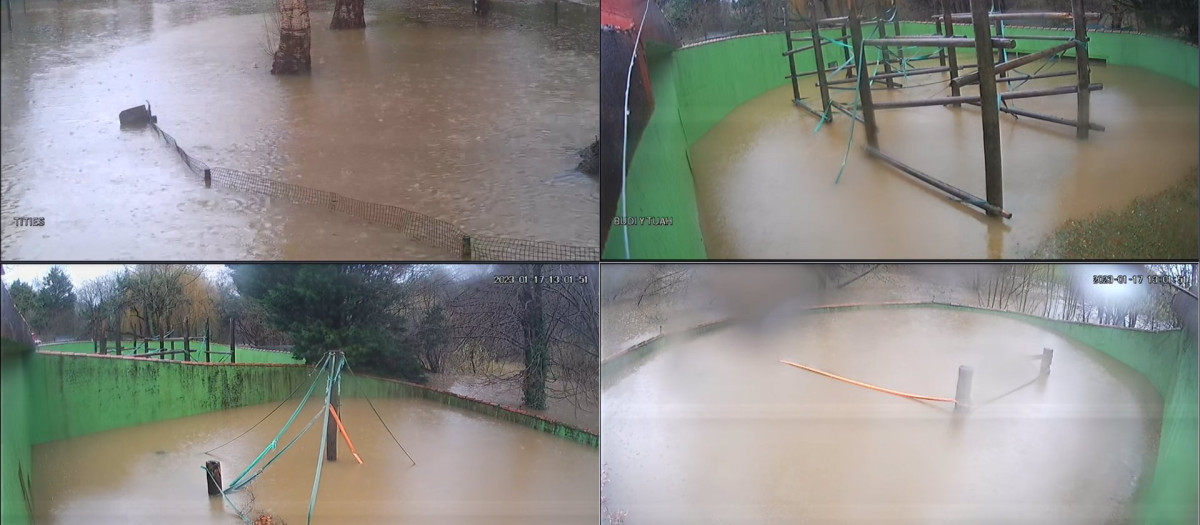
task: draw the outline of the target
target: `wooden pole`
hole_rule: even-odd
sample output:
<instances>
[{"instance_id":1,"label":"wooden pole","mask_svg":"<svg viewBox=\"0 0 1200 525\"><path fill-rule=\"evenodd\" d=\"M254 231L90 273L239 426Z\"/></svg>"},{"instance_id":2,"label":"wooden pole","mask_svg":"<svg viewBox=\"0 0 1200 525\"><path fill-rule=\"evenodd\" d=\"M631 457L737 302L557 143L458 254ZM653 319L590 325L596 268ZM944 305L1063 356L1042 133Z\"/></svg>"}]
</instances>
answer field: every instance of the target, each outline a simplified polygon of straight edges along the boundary
<instances>
[{"instance_id":1,"label":"wooden pole","mask_svg":"<svg viewBox=\"0 0 1200 525\"><path fill-rule=\"evenodd\" d=\"M340 410L340 376L336 373L340 364L340 359L344 359L341 351L333 351L333 367L331 368L335 373L330 394L330 403L336 412ZM329 461L337 461L337 441L338 431L337 424L334 418L327 418L328 428L326 443L326 459Z\"/></svg>"},{"instance_id":2,"label":"wooden pole","mask_svg":"<svg viewBox=\"0 0 1200 525\"><path fill-rule=\"evenodd\" d=\"M1059 53L1075 46L1074 42L1070 42L1049 48L1005 62L994 65L994 73L1002 73ZM957 83L959 87L979 82L981 75L981 71L977 71L962 76L950 82L953 84Z\"/></svg>"},{"instance_id":3,"label":"wooden pole","mask_svg":"<svg viewBox=\"0 0 1200 525\"><path fill-rule=\"evenodd\" d=\"M1066 20L1077 18L1074 13L1052 12L1019 12L1017 13L990 13L987 19L988 21L999 20ZM951 19L955 21L972 21L974 13L954 13L950 14ZM1098 20L1101 18L1101 13L1083 13L1083 18L1087 19ZM935 19L944 17L947 15L932 15Z\"/></svg>"},{"instance_id":4,"label":"wooden pole","mask_svg":"<svg viewBox=\"0 0 1200 525\"><path fill-rule=\"evenodd\" d=\"M1043 73L1035 75L1024 75L1012 76L1002 79L997 79L997 82L1002 82L1006 83L1013 82L1018 82L1028 80L1041 79L1075 75L1076 71L1057 71L1059 72Z\"/></svg>"},{"instance_id":5,"label":"wooden pole","mask_svg":"<svg viewBox=\"0 0 1200 525\"><path fill-rule=\"evenodd\" d=\"M948 48L947 58L949 65L949 77L951 81L951 96L956 97L961 96L960 88L953 84L953 80L957 78L959 69L958 65L956 48ZM944 24L946 38L954 38L954 24L951 16L951 11L950 0L941 0L946 22ZM960 107L960 104L954 104L954 107Z\"/></svg>"},{"instance_id":6,"label":"wooden pole","mask_svg":"<svg viewBox=\"0 0 1200 525\"><path fill-rule=\"evenodd\" d=\"M946 57L945 48L939 48L938 52L939 64L941 66L946 66ZM935 20L935 34L939 35L943 35L942 22L940 18Z\"/></svg>"},{"instance_id":7,"label":"wooden pole","mask_svg":"<svg viewBox=\"0 0 1200 525\"><path fill-rule=\"evenodd\" d=\"M959 96L955 97L948 97L928 99L918 99L878 103L874 104L874 109L895 109L915 107L946 105L956 105L964 103L981 102L981 96ZM1000 99L1005 100L1029 98L1076 93L1078 88L1074 85L1036 90L1016 91L999 94ZM1103 84L1093 83L1087 88L1093 91L1103 90Z\"/></svg>"},{"instance_id":8,"label":"wooden pole","mask_svg":"<svg viewBox=\"0 0 1200 525\"><path fill-rule=\"evenodd\" d=\"M117 328L115 337L116 343L116 355L120 356L122 353L121 330L122 324L122 317L119 309L116 314L116 324Z\"/></svg>"},{"instance_id":9,"label":"wooden pole","mask_svg":"<svg viewBox=\"0 0 1200 525\"><path fill-rule=\"evenodd\" d=\"M1073 127L1078 127L1078 122L1073 120L1037 113L1016 108L1002 107L998 107L999 111L1001 112L1043 121L1061 124ZM1106 131L1105 127L1101 125L1093 123L1089 123L1089 129L1097 131ZM978 102L969 102L967 104L978 105Z\"/></svg>"},{"instance_id":10,"label":"wooden pole","mask_svg":"<svg viewBox=\"0 0 1200 525\"><path fill-rule=\"evenodd\" d=\"M880 45L881 62L883 61L884 75L892 73L891 62L891 58L887 44ZM887 41L887 31L886 24L881 16L877 20L876 26L879 38L876 40ZM888 89L894 89L896 86L892 77L885 77L885 84Z\"/></svg>"},{"instance_id":11,"label":"wooden pole","mask_svg":"<svg viewBox=\"0 0 1200 525\"><path fill-rule=\"evenodd\" d=\"M184 357L184 361L191 361L190 346L190 320L185 318L185 331L183 343Z\"/></svg>"},{"instance_id":12,"label":"wooden pole","mask_svg":"<svg viewBox=\"0 0 1200 525\"><path fill-rule=\"evenodd\" d=\"M988 4L983 0L971 0L978 64L979 85L983 132L986 199L989 204L999 209L1003 208L1002 166L997 87L995 80L994 67L991 62L992 46L988 16ZM992 210L988 210L989 215L999 215Z\"/></svg>"},{"instance_id":13,"label":"wooden pole","mask_svg":"<svg viewBox=\"0 0 1200 525\"><path fill-rule=\"evenodd\" d=\"M955 411L961 411L968 410L971 402L971 394L973 379L973 371L972 367L966 366L960 366L959 371L955 399ZM979 0L973 0L974 3Z\"/></svg>"},{"instance_id":14,"label":"wooden pole","mask_svg":"<svg viewBox=\"0 0 1200 525\"><path fill-rule=\"evenodd\" d=\"M863 120L865 126L868 146L878 148L878 132L875 119L869 76L864 74L865 64L865 56L862 30L856 0L847 0L849 25L851 34L855 61L859 63L858 72L858 90Z\"/></svg>"},{"instance_id":15,"label":"wooden pole","mask_svg":"<svg viewBox=\"0 0 1200 525\"><path fill-rule=\"evenodd\" d=\"M850 49L843 46L838 46L841 47L844 55L843 62L851 62L852 54ZM852 62L845 70L849 79L855 77L855 66ZM840 30L841 34L841 41L845 42L849 36L847 28L843 26Z\"/></svg>"},{"instance_id":16,"label":"wooden pole","mask_svg":"<svg viewBox=\"0 0 1200 525\"><path fill-rule=\"evenodd\" d=\"M165 359L163 352L165 352L165 342L161 327L159 328L160 334L158 335L159 351L159 359Z\"/></svg>"},{"instance_id":17,"label":"wooden pole","mask_svg":"<svg viewBox=\"0 0 1200 525\"><path fill-rule=\"evenodd\" d=\"M221 466L219 461L214 460L210 460L205 463L206 479L208 495L213 496L220 495L222 491L221 487L222 483Z\"/></svg>"},{"instance_id":18,"label":"wooden pole","mask_svg":"<svg viewBox=\"0 0 1200 525\"><path fill-rule=\"evenodd\" d=\"M204 336L204 344L205 362L211 362L210 339L210 321L207 317L205 321Z\"/></svg>"},{"instance_id":19,"label":"wooden pole","mask_svg":"<svg viewBox=\"0 0 1200 525\"><path fill-rule=\"evenodd\" d=\"M1090 92L1087 88L1090 84L1090 74L1087 31L1083 0L1072 0L1072 5L1074 24L1074 31L1076 47L1077 81L1078 90L1077 99L1077 139L1087 139L1089 135L1090 111Z\"/></svg>"},{"instance_id":20,"label":"wooden pole","mask_svg":"<svg viewBox=\"0 0 1200 525\"><path fill-rule=\"evenodd\" d=\"M865 39L865 45L872 46L898 45L905 46L940 47L977 47L977 42L974 38L928 37L898 37ZM989 38L989 50L993 47L1015 48L1017 44L1015 40L1007 38Z\"/></svg>"},{"instance_id":21,"label":"wooden pole","mask_svg":"<svg viewBox=\"0 0 1200 525\"><path fill-rule=\"evenodd\" d=\"M468 261L472 260L472 255L471 238L468 236L463 236L462 241L462 260Z\"/></svg>"},{"instance_id":22,"label":"wooden pole","mask_svg":"<svg viewBox=\"0 0 1200 525\"><path fill-rule=\"evenodd\" d=\"M986 212L1007 218L1011 218L1011 213L995 206L966 191L944 182L903 163L898 160L883 153L876 148L869 147L865 149L869 155L882 160L905 173L968 204L978 207Z\"/></svg>"},{"instance_id":23,"label":"wooden pole","mask_svg":"<svg viewBox=\"0 0 1200 525\"><path fill-rule=\"evenodd\" d=\"M231 317L230 322L230 363L236 363L236 336L235 332L236 328L235 319Z\"/></svg>"},{"instance_id":24,"label":"wooden pole","mask_svg":"<svg viewBox=\"0 0 1200 525\"><path fill-rule=\"evenodd\" d=\"M1047 375L1050 373L1053 356L1053 349L1049 348L1044 348L1042 356L1040 372L1041 375Z\"/></svg>"},{"instance_id":25,"label":"wooden pole","mask_svg":"<svg viewBox=\"0 0 1200 525\"><path fill-rule=\"evenodd\" d=\"M999 38L1004 38L1003 25L1003 20L994 20L994 26L995 36ZM1007 52L1002 49L999 52L1000 62L1007 62L1008 60ZM1007 70L996 69L1001 78L1007 76L1006 72Z\"/></svg>"},{"instance_id":26,"label":"wooden pole","mask_svg":"<svg viewBox=\"0 0 1200 525\"><path fill-rule=\"evenodd\" d=\"M824 121L828 121L832 120L831 109L831 100L828 87L828 81L825 72L826 66L823 55L823 43L817 24L810 24L811 33L816 64L817 76L822 103L822 114L820 118ZM810 12L816 12L816 4L815 0L810 0ZM794 79L792 84L797 85L799 81Z\"/></svg>"},{"instance_id":27,"label":"wooden pole","mask_svg":"<svg viewBox=\"0 0 1200 525\"><path fill-rule=\"evenodd\" d=\"M786 40L786 46L787 50L784 54L788 59L791 76L792 89L793 93L793 100L800 100L799 82L796 76L796 67L794 53L796 53L791 36L790 25L788 21L789 17L785 16L784 21L784 32ZM818 69L824 68L821 64L817 64ZM785 15L787 14L785 6Z\"/></svg>"}]
</instances>

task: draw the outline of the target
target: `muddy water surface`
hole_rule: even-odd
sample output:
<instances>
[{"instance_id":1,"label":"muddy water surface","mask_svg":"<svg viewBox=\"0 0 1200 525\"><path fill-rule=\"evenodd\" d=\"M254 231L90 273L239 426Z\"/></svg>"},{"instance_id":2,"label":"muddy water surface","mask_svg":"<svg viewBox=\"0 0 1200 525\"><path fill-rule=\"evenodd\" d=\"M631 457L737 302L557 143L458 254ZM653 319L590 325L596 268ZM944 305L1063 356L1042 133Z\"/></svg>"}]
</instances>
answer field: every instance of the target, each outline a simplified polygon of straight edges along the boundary
<instances>
[{"instance_id":1,"label":"muddy water surface","mask_svg":"<svg viewBox=\"0 0 1200 525\"><path fill-rule=\"evenodd\" d=\"M597 522L598 458L595 449L528 428L422 400L372 400L384 420L418 465L414 467L362 399L345 399L340 413L365 464L356 463L342 439L337 462L325 462L312 524L459 523L569 523L593 525ZM213 458L202 453L246 431L275 406L270 404L154 423L35 446L34 484L36 524L241 524L228 502L206 496L203 463ZM252 517L266 512L291 524L306 524L321 436L319 421L297 444L246 489L230 495L233 504ZM226 487L280 430L296 405L291 402L241 439L212 453L221 463ZM282 448L319 410L319 404L311 402L280 444Z\"/></svg>"},{"instance_id":2,"label":"muddy water surface","mask_svg":"<svg viewBox=\"0 0 1200 525\"><path fill-rule=\"evenodd\" d=\"M597 183L574 171L577 150L589 144L597 131L597 37L583 28L579 14L559 21L498 9L486 23L472 17L469 2L419 2L400 0L369 2L366 31L329 31L329 5L313 1L312 75L280 79L269 74L273 2L150 1L68 2L29 0L27 9L14 12L13 32L3 31L2 66L3 217L7 226L15 216L45 216L46 227L4 228L2 247L6 258L307 259L447 258L447 254L415 242L400 233L351 218L238 191L206 189L152 133L119 131L116 113L149 99L161 125L191 154L209 164L267 176L368 201L398 206L454 223L469 233L587 245L597 242Z\"/></svg>"},{"instance_id":3,"label":"muddy water surface","mask_svg":"<svg viewBox=\"0 0 1200 525\"><path fill-rule=\"evenodd\" d=\"M610 511L627 510L627 523L765 523L1014 524L1133 524L1133 496L1154 467L1162 401L1148 380L1100 353L1026 324L985 314L929 309L906 309L805 315L764 328L731 328L663 348L626 373L605 376L602 423L607 437L601 454L610 480L605 489ZM950 406L889 396L778 363L781 358L887 388L929 396L954 397L958 366L974 366L974 411L957 417ZM1042 347L1055 348L1055 360L1051 376L1037 382Z\"/></svg>"},{"instance_id":4,"label":"muddy water surface","mask_svg":"<svg viewBox=\"0 0 1200 525\"><path fill-rule=\"evenodd\" d=\"M1065 221L1123 207L1137 197L1160 193L1189 174L1196 166L1196 144L1200 141L1196 88L1141 69L1097 64L1092 67L1093 82L1103 82L1105 90L1092 93L1092 120L1107 127L1107 132L1092 132L1088 141L1076 141L1074 128L1001 114L1005 208L1014 214L1010 221L992 221L978 211L878 161L863 154L864 130L859 125L843 176L837 181L850 130L848 116L835 112L835 122L814 133L816 118L792 105L790 85L769 92L737 108L690 149L708 252L713 258L1018 258L1031 256L1040 243ZM938 107L877 111L881 149L902 162L981 197L985 196L980 111L971 105L955 109ZM919 99L948 95L945 78L931 75L908 78L910 89L873 92L875 101ZM1012 100L1011 107L1073 119L1077 108L1074 95ZM1061 77L1031 81L1019 90L1069 85L1073 80ZM802 84L802 95L820 103L815 81ZM834 91L833 99L853 103L853 91ZM1073 63L1046 66L1043 73L1074 67Z\"/></svg>"}]
</instances>

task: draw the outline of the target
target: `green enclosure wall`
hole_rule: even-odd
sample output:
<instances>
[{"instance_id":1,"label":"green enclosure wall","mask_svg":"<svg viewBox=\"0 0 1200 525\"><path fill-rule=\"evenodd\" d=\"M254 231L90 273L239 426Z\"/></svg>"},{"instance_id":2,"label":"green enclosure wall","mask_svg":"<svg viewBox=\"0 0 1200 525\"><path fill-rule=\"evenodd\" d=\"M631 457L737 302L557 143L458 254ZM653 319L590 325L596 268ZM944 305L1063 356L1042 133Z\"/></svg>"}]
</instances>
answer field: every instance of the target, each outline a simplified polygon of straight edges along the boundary
<instances>
[{"instance_id":1,"label":"green enclosure wall","mask_svg":"<svg viewBox=\"0 0 1200 525\"><path fill-rule=\"evenodd\" d=\"M4 525L29 523L31 475L35 475L31 457L33 445L124 427L238 407L281 401L300 386L309 384L314 370L306 366L293 364L206 364L72 353L9 351L9 342L5 341L0 380L3 396L0 402L2 465L0 472ZM417 397L491 416L594 446L598 446L598 435L519 411L412 384L371 377L348 376L342 394L348 397Z\"/></svg>"},{"instance_id":2,"label":"green enclosure wall","mask_svg":"<svg viewBox=\"0 0 1200 525\"><path fill-rule=\"evenodd\" d=\"M1140 525L1193 525L1199 522L1198 507L1200 503L1200 396L1197 355L1200 344L1195 336L1182 331L1151 332L1053 320L1024 314L939 303L895 303L883 305L853 305L812 308L812 314L862 309L926 307L974 311L1012 318L1039 326L1102 352L1146 376L1163 397L1163 416L1158 455L1153 475L1138 494L1137 512ZM648 341L605 363L602 368L603 386L619 381L655 350L680 338L695 337L727 325L725 320L706 324L678 334L671 334Z\"/></svg>"},{"instance_id":3,"label":"green enclosure wall","mask_svg":"<svg viewBox=\"0 0 1200 525\"><path fill-rule=\"evenodd\" d=\"M705 252L688 149L738 106L768 91L788 84L789 64L781 54L786 49L782 33L732 38L680 49L670 53L652 53L648 58L656 108L631 160L626 193L629 216L673 216L674 227L645 226L628 228L630 251L633 259L703 259ZM1089 31L1089 55L1116 65L1139 67L1200 87L1200 49L1176 40L1132 33ZM622 228L613 227L603 257L620 260L626 257ZM1008 27L1005 34L1070 36L1066 30ZM903 35L934 34L932 23L903 22ZM1016 52L1033 52L1053 46L1056 42L1020 41ZM815 70L811 52L798 54L797 73ZM829 43L822 47L827 61L841 62L842 48ZM805 79L802 97L816 97L811 76ZM973 36L970 26L955 25L956 36ZM824 31L825 36L840 36L840 32Z\"/></svg>"}]
</instances>

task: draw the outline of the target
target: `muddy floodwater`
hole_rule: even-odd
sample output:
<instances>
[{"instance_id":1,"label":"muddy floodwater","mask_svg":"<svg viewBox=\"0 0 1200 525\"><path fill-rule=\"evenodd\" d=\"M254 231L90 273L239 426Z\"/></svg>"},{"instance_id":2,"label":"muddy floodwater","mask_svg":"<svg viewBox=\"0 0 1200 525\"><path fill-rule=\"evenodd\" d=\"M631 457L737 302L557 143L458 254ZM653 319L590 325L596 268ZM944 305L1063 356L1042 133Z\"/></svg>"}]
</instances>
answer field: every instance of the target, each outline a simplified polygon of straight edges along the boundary
<instances>
[{"instance_id":1,"label":"muddy floodwater","mask_svg":"<svg viewBox=\"0 0 1200 525\"><path fill-rule=\"evenodd\" d=\"M598 519L599 466L597 449L528 428L427 401L411 399L372 399L384 421L417 464L413 466L363 399L344 399L340 414L365 464L357 464L343 439L339 442L339 460L325 463L312 524L563 523L594 525ZM227 502L207 496L202 464L213 457L202 454L250 428L274 407L274 403L126 428L35 446L33 484L36 523L52 525L93 524L242 524ZM264 512L293 525L306 523L321 438L320 421L248 488L229 495L234 505L253 519ZM297 402L291 402L242 438L212 453L222 464L225 487L262 451L290 416ZM282 448L321 408L312 401L278 447Z\"/></svg>"},{"instance_id":2,"label":"muddy floodwater","mask_svg":"<svg viewBox=\"0 0 1200 525\"><path fill-rule=\"evenodd\" d=\"M627 510L629 525L652 523L896 524L1133 524L1133 496L1152 473L1162 415L1161 399L1147 379L1104 355L1033 326L987 314L931 309L904 309L803 315L760 327L734 327L665 346L630 369L616 373L604 369L602 458L610 481L604 488L610 511ZM959 365L974 366L973 411L956 416L951 404L917 401L876 392L778 363L781 358L881 387L927 396L954 397ZM1045 346L1055 350L1051 374L1039 382L1039 358Z\"/></svg>"},{"instance_id":3,"label":"muddy floodwater","mask_svg":"<svg viewBox=\"0 0 1200 525\"><path fill-rule=\"evenodd\" d=\"M1105 132L1092 131L1089 140L1077 141L1073 127L1001 114L1004 208L1014 214L1011 220L998 221L863 153L865 131L859 124L843 175L837 181L850 133L849 117L835 111L834 122L813 133L819 121L792 103L791 85L775 89L737 108L690 149L708 255L715 258L1028 258L1063 222L1125 207L1136 198L1159 193L1188 176L1196 166L1196 144L1200 139L1196 88L1139 68L1093 64L1091 81L1105 84L1091 99L1091 120L1108 128ZM984 199L985 193L981 126L978 107L936 107L876 111L881 150L907 164ZM945 76L927 75L900 80L911 88L889 91L873 90L874 101L923 99L949 95ZM1075 95L1009 100L1010 107L1072 119L1076 113ZM1021 91L1073 84L1073 76L1034 80L1020 87ZM800 89L810 104L821 105L815 82L806 78ZM853 91L837 90L832 98L848 104L855 100ZM1045 66L1043 73L1075 68L1071 61ZM1043 64L1032 64L1025 73L1036 71ZM978 93L964 87L963 95Z\"/></svg>"},{"instance_id":4,"label":"muddy floodwater","mask_svg":"<svg viewBox=\"0 0 1200 525\"><path fill-rule=\"evenodd\" d=\"M202 259L442 259L454 256L412 240L400 232L345 215L217 186L209 190L153 132L119 130L117 114L149 100L160 124L190 154L212 166L233 169L377 203L397 206L453 223L468 233L580 245L597 243L598 181L575 171L578 154L598 134L598 42L595 10L566 2L556 10L553 3L498 4L486 22L472 16L470 1L367 1L367 30L329 31L331 2L311 1L313 74L299 77L272 77L270 45L278 36L272 1L149 0L77 1L31 0L14 5L13 31L3 30L0 139L3 143L2 247L5 258ZM9 227L18 216L45 217L45 227Z\"/></svg>"}]
</instances>

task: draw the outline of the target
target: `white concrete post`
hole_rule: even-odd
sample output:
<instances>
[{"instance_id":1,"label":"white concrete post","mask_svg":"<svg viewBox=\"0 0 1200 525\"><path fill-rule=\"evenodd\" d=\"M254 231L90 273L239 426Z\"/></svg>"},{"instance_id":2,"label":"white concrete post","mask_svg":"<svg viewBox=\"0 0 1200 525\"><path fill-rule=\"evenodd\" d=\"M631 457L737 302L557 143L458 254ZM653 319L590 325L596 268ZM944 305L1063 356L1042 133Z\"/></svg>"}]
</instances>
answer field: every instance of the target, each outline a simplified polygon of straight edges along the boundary
<instances>
[{"instance_id":1,"label":"white concrete post","mask_svg":"<svg viewBox=\"0 0 1200 525\"><path fill-rule=\"evenodd\" d=\"M968 410L971 402L971 395L973 376L973 368L964 365L959 368L958 380L955 397L955 411Z\"/></svg>"},{"instance_id":2,"label":"white concrete post","mask_svg":"<svg viewBox=\"0 0 1200 525\"><path fill-rule=\"evenodd\" d=\"M1046 375L1050 373L1052 360L1053 356L1053 349L1049 348L1044 348L1043 351L1041 363L1041 369L1040 373L1043 375Z\"/></svg>"}]
</instances>

